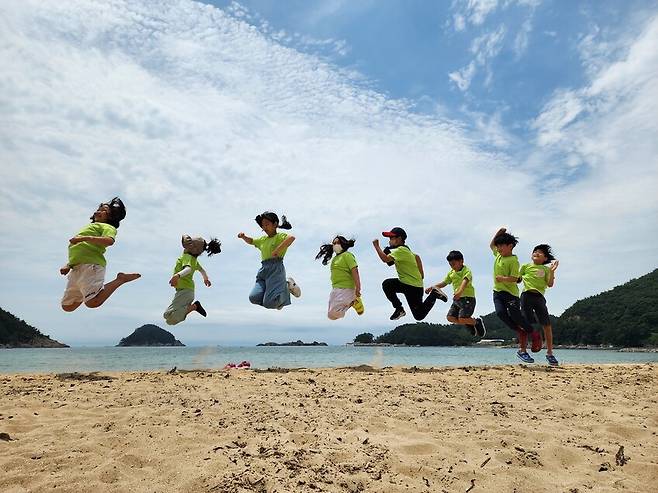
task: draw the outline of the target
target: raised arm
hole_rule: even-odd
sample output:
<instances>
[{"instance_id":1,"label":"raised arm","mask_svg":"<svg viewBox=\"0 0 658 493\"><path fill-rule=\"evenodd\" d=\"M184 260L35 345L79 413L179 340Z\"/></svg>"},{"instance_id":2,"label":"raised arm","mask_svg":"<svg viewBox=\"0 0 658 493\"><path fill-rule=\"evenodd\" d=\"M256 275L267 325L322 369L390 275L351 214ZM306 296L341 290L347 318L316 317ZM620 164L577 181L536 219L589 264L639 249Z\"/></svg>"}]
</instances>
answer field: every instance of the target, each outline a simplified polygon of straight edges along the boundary
<instances>
[{"instance_id":1,"label":"raised arm","mask_svg":"<svg viewBox=\"0 0 658 493\"><path fill-rule=\"evenodd\" d=\"M555 279L555 272L558 268L559 262L560 261L556 260L551 264L550 269L548 281L547 283L548 287L553 287Z\"/></svg>"},{"instance_id":2,"label":"raised arm","mask_svg":"<svg viewBox=\"0 0 658 493\"><path fill-rule=\"evenodd\" d=\"M394 262L394 261L393 257L384 253L380 246L379 241L379 239L374 239L373 241L373 245L379 257L383 262L389 264L387 263Z\"/></svg>"},{"instance_id":3,"label":"raised arm","mask_svg":"<svg viewBox=\"0 0 658 493\"><path fill-rule=\"evenodd\" d=\"M502 227L493 235L493 236L490 243L490 248L492 251L495 250L495 246L494 241L497 236L501 234L506 232L506 228Z\"/></svg>"},{"instance_id":4,"label":"raised arm","mask_svg":"<svg viewBox=\"0 0 658 493\"><path fill-rule=\"evenodd\" d=\"M253 238L250 237L246 235L242 232L241 231L238 235L238 238L242 239L246 243L250 245L254 244L253 243Z\"/></svg>"}]
</instances>

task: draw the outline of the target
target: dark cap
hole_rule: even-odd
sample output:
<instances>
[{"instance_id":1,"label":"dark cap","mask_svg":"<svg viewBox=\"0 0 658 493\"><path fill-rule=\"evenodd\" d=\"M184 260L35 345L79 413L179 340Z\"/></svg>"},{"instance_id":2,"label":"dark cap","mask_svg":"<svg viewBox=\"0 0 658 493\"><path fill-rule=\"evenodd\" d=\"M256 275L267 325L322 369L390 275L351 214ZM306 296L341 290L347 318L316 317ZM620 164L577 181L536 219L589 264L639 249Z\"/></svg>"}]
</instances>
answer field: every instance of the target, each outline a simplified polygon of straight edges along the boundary
<instances>
[{"instance_id":1,"label":"dark cap","mask_svg":"<svg viewBox=\"0 0 658 493\"><path fill-rule=\"evenodd\" d=\"M382 232L382 235L386 237L400 237L404 240L406 240L407 236L405 230L399 227L395 227L388 231Z\"/></svg>"}]
</instances>

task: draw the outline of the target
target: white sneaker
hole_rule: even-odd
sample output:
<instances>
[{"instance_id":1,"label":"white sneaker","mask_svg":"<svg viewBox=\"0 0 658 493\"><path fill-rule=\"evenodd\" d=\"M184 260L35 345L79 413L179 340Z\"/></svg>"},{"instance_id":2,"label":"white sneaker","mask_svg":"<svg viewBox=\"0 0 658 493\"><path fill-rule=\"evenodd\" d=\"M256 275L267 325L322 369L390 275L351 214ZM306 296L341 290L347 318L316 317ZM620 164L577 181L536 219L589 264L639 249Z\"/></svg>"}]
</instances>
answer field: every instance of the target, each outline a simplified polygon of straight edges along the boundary
<instances>
[{"instance_id":1,"label":"white sneaker","mask_svg":"<svg viewBox=\"0 0 658 493\"><path fill-rule=\"evenodd\" d=\"M298 298L301 296L301 289L296 283L293 278L289 277L287 280L288 289L290 293L294 296Z\"/></svg>"},{"instance_id":2,"label":"white sneaker","mask_svg":"<svg viewBox=\"0 0 658 493\"><path fill-rule=\"evenodd\" d=\"M432 289L437 297L439 299L444 302L448 302L448 297L445 292L441 289L435 286Z\"/></svg>"}]
</instances>

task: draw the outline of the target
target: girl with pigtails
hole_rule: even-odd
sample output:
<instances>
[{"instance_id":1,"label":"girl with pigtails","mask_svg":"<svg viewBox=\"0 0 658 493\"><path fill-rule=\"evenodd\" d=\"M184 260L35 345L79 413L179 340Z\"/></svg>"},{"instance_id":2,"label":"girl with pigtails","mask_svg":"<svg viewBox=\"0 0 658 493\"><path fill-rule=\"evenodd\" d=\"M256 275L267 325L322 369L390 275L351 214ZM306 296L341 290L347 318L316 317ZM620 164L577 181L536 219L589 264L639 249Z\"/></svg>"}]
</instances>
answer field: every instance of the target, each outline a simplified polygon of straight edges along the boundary
<instances>
[{"instance_id":1,"label":"girl with pigtails","mask_svg":"<svg viewBox=\"0 0 658 493\"><path fill-rule=\"evenodd\" d=\"M249 296L250 302L268 309L281 309L285 306L290 305L290 293L297 297L301 297L301 289L291 277L287 278L283 260L289 246L295 241L295 237L283 232L277 232L277 228L289 230L292 226L283 214L280 223L278 215L270 210L256 216L255 221L266 234L258 238L251 238L242 232L238 234L238 238L260 250L262 263L256 277L256 282Z\"/></svg>"},{"instance_id":2,"label":"girl with pigtails","mask_svg":"<svg viewBox=\"0 0 658 493\"><path fill-rule=\"evenodd\" d=\"M315 259L321 259L323 265L327 265L331 259L330 269L332 286L328 306L328 318L332 320L343 318L350 307L354 308L358 315L362 315L364 311L364 306L361 299L361 285L357 262L355 256L347 250L355 245L355 239L348 239L338 234L331 243L322 245Z\"/></svg>"},{"instance_id":3,"label":"girl with pigtails","mask_svg":"<svg viewBox=\"0 0 658 493\"><path fill-rule=\"evenodd\" d=\"M206 317L207 313L199 301L194 301L195 295L194 282L193 278L195 271L199 271L207 287L212 286L206 272L198 261L198 256L205 252L210 256L221 252L221 242L214 237L208 243L201 237L192 238L188 235L183 235L181 240L184 251L175 264L173 275L168 283L177 290L170 305L163 314L165 320L168 325L175 325L185 320L188 314L194 311L198 312L201 316Z\"/></svg>"}]
</instances>

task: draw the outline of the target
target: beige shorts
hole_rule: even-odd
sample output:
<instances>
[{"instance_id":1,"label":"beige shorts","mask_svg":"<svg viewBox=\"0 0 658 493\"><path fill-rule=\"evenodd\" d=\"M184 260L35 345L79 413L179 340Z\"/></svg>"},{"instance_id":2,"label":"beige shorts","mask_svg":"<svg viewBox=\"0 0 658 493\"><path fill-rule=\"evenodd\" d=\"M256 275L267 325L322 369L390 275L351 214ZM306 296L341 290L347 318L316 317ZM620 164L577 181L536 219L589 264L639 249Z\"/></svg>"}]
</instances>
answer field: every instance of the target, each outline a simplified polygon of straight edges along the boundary
<instances>
[{"instance_id":1,"label":"beige shorts","mask_svg":"<svg viewBox=\"0 0 658 493\"><path fill-rule=\"evenodd\" d=\"M328 319L335 320L344 317L347 311L352 305L356 298L355 292L355 288L333 288L331 292L328 307Z\"/></svg>"},{"instance_id":2,"label":"beige shorts","mask_svg":"<svg viewBox=\"0 0 658 493\"><path fill-rule=\"evenodd\" d=\"M185 319L188 314L189 307L194 301L194 289L179 289L181 290L176 290L175 295L170 305L163 314L164 319L168 325L175 325L185 320Z\"/></svg>"},{"instance_id":3,"label":"beige shorts","mask_svg":"<svg viewBox=\"0 0 658 493\"><path fill-rule=\"evenodd\" d=\"M73 267L69 273L67 285L63 296L61 302L63 306L86 302L93 298L103 289L105 277L105 267L97 264L80 264Z\"/></svg>"}]
</instances>

